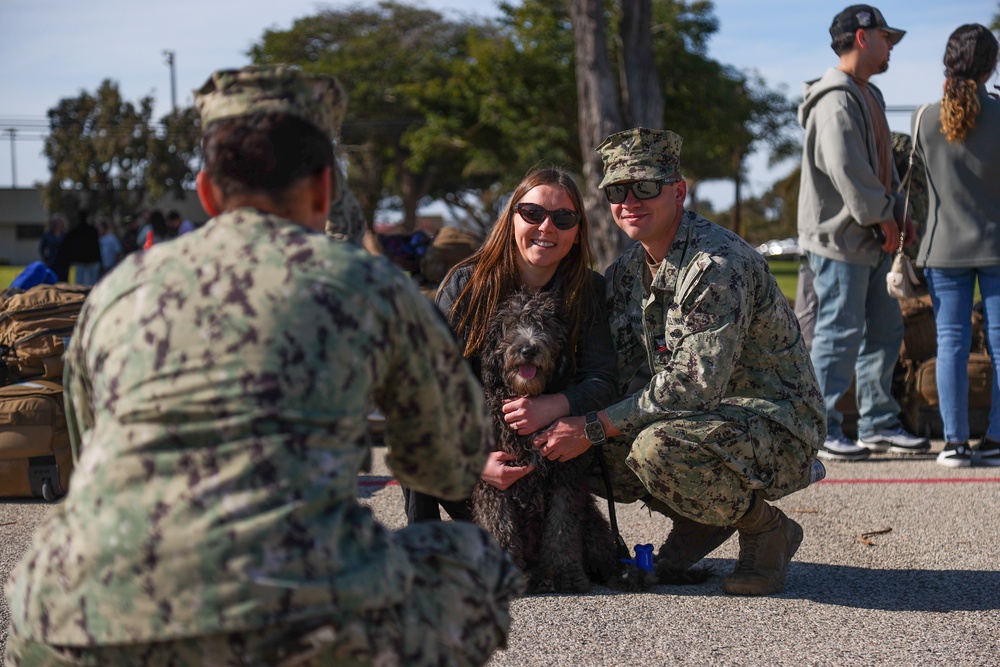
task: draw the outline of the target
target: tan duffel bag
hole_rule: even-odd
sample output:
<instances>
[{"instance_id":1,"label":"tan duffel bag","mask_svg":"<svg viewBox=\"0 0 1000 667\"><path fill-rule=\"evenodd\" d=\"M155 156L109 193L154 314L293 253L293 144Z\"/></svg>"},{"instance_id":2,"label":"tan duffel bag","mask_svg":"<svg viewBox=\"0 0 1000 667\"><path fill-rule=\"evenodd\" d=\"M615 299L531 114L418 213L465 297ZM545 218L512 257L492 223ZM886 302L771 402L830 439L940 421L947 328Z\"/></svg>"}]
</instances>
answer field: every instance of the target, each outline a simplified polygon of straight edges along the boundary
<instances>
[{"instance_id":1,"label":"tan duffel bag","mask_svg":"<svg viewBox=\"0 0 1000 667\"><path fill-rule=\"evenodd\" d=\"M42 380L35 380L0 387L0 497L40 497L50 501L65 495L73 467L73 459L63 402L63 388L58 383Z\"/></svg>"},{"instance_id":2,"label":"tan duffel bag","mask_svg":"<svg viewBox=\"0 0 1000 667\"><path fill-rule=\"evenodd\" d=\"M979 353L971 353L968 362L969 386L969 409L976 409L989 408L991 404L992 392L992 364L988 355ZM932 358L921 364L916 371L913 390L919 397L922 404L929 406L939 406L938 392L936 384L936 358Z\"/></svg>"}]
</instances>

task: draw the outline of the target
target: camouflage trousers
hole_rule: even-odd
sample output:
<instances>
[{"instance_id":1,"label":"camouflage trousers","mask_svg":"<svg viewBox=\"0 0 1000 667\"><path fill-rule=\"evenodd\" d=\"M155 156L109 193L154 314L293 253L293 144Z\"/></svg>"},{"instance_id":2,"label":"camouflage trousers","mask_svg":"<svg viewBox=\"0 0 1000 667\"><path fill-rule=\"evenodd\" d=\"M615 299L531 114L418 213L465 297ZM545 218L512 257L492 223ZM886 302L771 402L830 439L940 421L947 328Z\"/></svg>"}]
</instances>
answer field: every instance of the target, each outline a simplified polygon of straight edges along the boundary
<instances>
[{"instance_id":1,"label":"camouflage trousers","mask_svg":"<svg viewBox=\"0 0 1000 667\"><path fill-rule=\"evenodd\" d=\"M510 624L509 601L524 592L524 577L495 540L473 524L436 522L408 527L394 534L407 548L415 573L413 590L402 604L361 614L346 613L335 618L317 618L246 631L143 644L84 647L58 647L8 634L5 666L40 667L79 666L134 667L203 666L207 667L254 666L307 667L334 665L374 665L380 667L408 667L412 665L484 665L496 648L505 646Z\"/></svg>"},{"instance_id":2,"label":"camouflage trousers","mask_svg":"<svg viewBox=\"0 0 1000 667\"><path fill-rule=\"evenodd\" d=\"M613 482L615 501L631 503L650 493L682 515L700 523L723 526L730 526L747 512L754 492L758 491L766 500L775 500L807 486L818 446L796 437L780 425L737 406L721 406L716 411L657 422L648 426L632 440L621 437L613 438L602 448ZM606 495L604 482L596 462L587 471L588 483L595 492Z\"/></svg>"}]
</instances>

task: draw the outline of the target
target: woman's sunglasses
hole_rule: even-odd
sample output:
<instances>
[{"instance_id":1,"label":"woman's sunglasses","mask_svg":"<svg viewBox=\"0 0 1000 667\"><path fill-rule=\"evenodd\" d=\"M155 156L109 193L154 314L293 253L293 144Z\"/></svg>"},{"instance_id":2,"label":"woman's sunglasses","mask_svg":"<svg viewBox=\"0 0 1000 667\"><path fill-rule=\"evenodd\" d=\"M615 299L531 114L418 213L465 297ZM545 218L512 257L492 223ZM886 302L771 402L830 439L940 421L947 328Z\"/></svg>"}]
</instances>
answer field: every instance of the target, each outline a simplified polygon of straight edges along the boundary
<instances>
[{"instance_id":1,"label":"woman's sunglasses","mask_svg":"<svg viewBox=\"0 0 1000 667\"><path fill-rule=\"evenodd\" d=\"M681 181L681 178L674 177L658 181L643 180L610 185L605 187L605 193L609 202L613 204L622 204L626 199L629 191L631 191L637 200L645 200L657 197L661 193L663 184L673 184Z\"/></svg>"},{"instance_id":2,"label":"woman's sunglasses","mask_svg":"<svg viewBox=\"0 0 1000 667\"><path fill-rule=\"evenodd\" d=\"M546 217L550 218L555 227L560 230L569 230L579 224L581 217L578 212L565 209L560 209L553 211L548 210L536 204L530 203L517 203L514 208L515 212L519 214L524 221L536 225L540 224L544 221Z\"/></svg>"}]
</instances>

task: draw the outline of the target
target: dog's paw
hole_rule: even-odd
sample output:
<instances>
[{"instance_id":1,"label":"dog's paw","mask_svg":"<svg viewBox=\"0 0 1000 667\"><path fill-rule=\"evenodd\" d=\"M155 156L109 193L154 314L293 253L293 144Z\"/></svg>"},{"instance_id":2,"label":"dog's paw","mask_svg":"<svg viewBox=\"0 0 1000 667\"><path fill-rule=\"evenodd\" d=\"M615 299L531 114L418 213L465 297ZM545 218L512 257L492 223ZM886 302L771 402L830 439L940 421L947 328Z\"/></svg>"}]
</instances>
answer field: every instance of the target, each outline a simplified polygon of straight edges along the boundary
<instances>
[{"instance_id":1,"label":"dog's paw","mask_svg":"<svg viewBox=\"0 0 1000 667\"><path fill-rule=\"evenodd\" d=\"M713 573L711 567L705 566L700 566L682 570L656 567L656 578L658 583L664 585L701 585L710 579Z\"/></svg>"},{"instance_id":2,"label":"dog's paw","mask_svg":"<svg viewBox=\"0 0 1000 667\"><path fill-rule=\"evenodd\" d=\"M647 591L658 583L656 574L648 571L630 563L623 563L619 569L604 584L611 588L627 592L638 592Z\"/></svg>"},{"instance_id":3,"label":"dog's paw","mask_svg":"<svg viewBox=\"0 0 1000 667\"><path fill-rule=\"evenodd\" d=\"M554 578L555 590L560 593L585 593L590 591L592 587L592 583L584 571L581 569L577 571L566 571L555 574Z\"/></svg>"},{"instance_id":4,"label":"dog's paw","mask_svg":"<svg viewBox=\"0 0 1000 667\"><path fill-rule=\"evenodd\" d=\"M552 578L546 574L537 571L531 572L526 572L527 585L526 590L527 594L543 594L556 592L556 588Z\"/></svg>"}]
</instances>

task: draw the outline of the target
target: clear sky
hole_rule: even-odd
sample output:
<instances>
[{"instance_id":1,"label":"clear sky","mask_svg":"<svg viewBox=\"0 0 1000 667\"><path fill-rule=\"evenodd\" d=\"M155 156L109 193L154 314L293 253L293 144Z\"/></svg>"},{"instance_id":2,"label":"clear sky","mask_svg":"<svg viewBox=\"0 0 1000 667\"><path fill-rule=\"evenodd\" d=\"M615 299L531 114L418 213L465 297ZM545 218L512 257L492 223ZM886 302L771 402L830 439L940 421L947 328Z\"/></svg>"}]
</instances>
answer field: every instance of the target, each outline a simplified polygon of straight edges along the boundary
<instances>
[{"instance_id":1,"label":"clear sky","mask_svg":"<svg viewBox=\"0 0 1000 667\"><path fill-rule=\"evenodd\" d=\"M156 99L155 118L168 112L171 102L170 72L163 50L174 50L178 104L191 104L191 90L201 85L212 70L247 64L246 50L270 27L289 28L295 18L312 14L324 6L345 7L356 2L299 0L0 0L0 188L12 185L12 143L17 186L26 186L49 177L39 132L21 130L11 142L7 127L46 126L46 110L83 89L93 92L105 77L117 81L126 99L134 101L149 93ZM720 29L710 42L710 55L721 62L760 72L772 87L783 86L790 97L801 97L801 82L818 77L837 60L829 46L828 28L834 15L849 4L842 0L715 0ZM889 71L872 79L884 92L889 107L913 106L939 98L943 79L941 60L949 33L963 22L989 23L1000 8L998 0L883 0L877 4L890 26L907 30L907 34L893 51ZM412 3L448 13L496 15L496 3L491 0L426 0ZM757 194L791 167L768 170L762 158L750 162L749 191ZM732 202L732 185L706 183L698 194L723 206ZM909 132L909 113L889 113L890 127ZM684 127L671 128L683 135Z\"/></svg>"}]
</instances>

